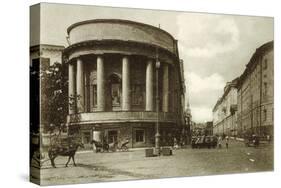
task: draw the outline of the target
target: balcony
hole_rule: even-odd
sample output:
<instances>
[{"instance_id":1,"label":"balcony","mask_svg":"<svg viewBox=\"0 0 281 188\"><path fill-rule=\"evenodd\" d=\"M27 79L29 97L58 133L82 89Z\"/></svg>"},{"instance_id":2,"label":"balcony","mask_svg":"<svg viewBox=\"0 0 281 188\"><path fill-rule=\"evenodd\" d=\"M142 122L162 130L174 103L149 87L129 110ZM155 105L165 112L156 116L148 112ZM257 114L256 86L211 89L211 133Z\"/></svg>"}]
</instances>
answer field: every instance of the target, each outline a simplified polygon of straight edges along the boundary
<instances>
[{"instance_id":1,"label":"balcony","mask_svg":"<svg viewBox=\"0 0 281 188\"><path fill-rule=\"evenodd\" d=\"M74 115L68 115L67 120L68 123L72 124L76 124L76 122L79 122L79 124L85 124L96 123L94 124L103 123L111 123L132 122L156 122L157 120L157 113L155 112L134 112L128 111L130 112L122 111L117 111L113 112L100 112L82 113ZM174 123L178 122L177 121L177 117L175 113L159 112L159 122Z\"/></svg>"}]
</instances>

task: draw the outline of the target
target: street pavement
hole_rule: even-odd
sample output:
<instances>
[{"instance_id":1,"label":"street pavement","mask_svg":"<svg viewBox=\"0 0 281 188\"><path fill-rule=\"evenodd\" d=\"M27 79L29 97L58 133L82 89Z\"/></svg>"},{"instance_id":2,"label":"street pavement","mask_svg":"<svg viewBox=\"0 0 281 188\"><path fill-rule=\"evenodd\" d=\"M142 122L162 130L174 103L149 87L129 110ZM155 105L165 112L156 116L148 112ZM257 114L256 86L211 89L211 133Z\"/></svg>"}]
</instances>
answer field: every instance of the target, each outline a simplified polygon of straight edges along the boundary
<instances>
[{"instance_id":1,"label":"street pavement","mask_svg":"<svg viewBox=\"0 0 281 188\"><path fill-rule=\"evenodd\" d=\"M41 173L41 184L45 185L56 184L65 184L82 183L108 181L129 180L174 177L208 175L236 173L241 173L265 171L273 171L273 144L264 144L257 148L250 147L246 147L243 142L235 141L231 140L229 144L229 149L224 148L220 149L192 149L188 147L184 149L173 150L173 156L145 157L145 149L133 150L125 152L95 153L91 151L77 153L75 157L77 165L78 166L74 167L71 160L69 167L64 167L68 157L59 157L55 160L57 168L51 167L50 161L44 162Z\"/></svg>"}]
</instances>

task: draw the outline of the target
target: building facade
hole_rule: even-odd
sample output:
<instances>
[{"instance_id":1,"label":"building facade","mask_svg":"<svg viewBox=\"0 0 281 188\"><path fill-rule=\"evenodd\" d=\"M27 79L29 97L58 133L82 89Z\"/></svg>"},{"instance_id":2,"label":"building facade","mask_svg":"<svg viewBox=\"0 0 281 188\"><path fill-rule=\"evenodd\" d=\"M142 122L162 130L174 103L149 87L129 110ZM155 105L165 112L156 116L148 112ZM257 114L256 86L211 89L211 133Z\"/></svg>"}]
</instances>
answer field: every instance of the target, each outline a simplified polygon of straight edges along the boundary
<instances>
[{"instance_id":1,"label":"building facade","mask_svg":"<svg viewBox=\"0 0 281 188\"><path fill-rule=\"evenodd\" d=\"M42 44L38 45L35 45L30 47L30 65L33 63L31 62L40 61L40 64L44 67L52 65L57 62L58 63L62 63L62 54L65 47L63 46L47 44Z\"/></svg>"},{"instance_id":2,"label":"building facade","mask_svg":"<svg viewBox=\"0 0 281 188\"><path fill-rule=\"evenodd\" d=\"M206 123L198 123L192 122L192 126L191 130L192 132L192 136L200 136L205 135L206 125Z\"/></svg>"},{"instance_id":3,"label":"building facade","mask_svg":"<svg viewBox=\"0 0 281 188\"><path fill-rule=\"evenodd\" d=\"M251 58L239 80L238 87L238 135L242 137L246 135L253 134L257 134L261 136L269 135L273 137L274 114L274 56L273 41L272 41L265 44L258 48Z\"/></svg>"},{"instance_id":4,"label":"building facade","mask_svg":"<svg viewBox=\"0 0 281 188\"><path fill-rule=\"evenodd\" d=\"M49 135L45 134L45 127L50 126L51 122L49 120L47 111L47 105L49 98L46 94L48 83L45 79L42 79L42 73L48 71L49 67L57 63L62 63L62 53L64 49L64 46L53 45L47 44L41 44L39 45L31 46L30 49L30 110L30 132L31 134L30 139L30 143L35 145L40 143L40 149L46 150L50 143L50 139ZM40 135L40 141L38 141L36 135ZM35 147L34 145L31 147Z\"/></svg>"},{"instance_id":5,"label":"building facade","mask_svg":"<svg viewBox=\"0 0 281 188\"><path fill-rule=\"evenodd\" d=\"M156 122L159 122L160 138L161 145L168 145L172 144L173 137L180 135L184 121L184 98L185 90L183 74L183 67L178 55L177 41L167 32L159 28L149 25L126 20L106 19L85 21L73 24L67 29L69 46L64 50L63 57L69 68L68 74L69 80L69 105L68 128L70 133L80 132L85 145L90 147L89 144L92 139L109 143L116 142L121 142L125 139L130 139L129 147L139 147L152 146L155 144Z\"/></svg>"},{"instance_id":6,"label":"building facade","mask_svg":"<svg viewBox=\"0 0 281 188\"><path fill-rule=\"evenodd\" d=\"M227 135L235 137L237 136L237 89L238 77L230 82L228 82L224 88L224 92L222 97L218 100L212 111L213 115L213 134L216 135Z\"/></svg>"},{"instance_id":7,"label":"building facade","mask_svg":"<svg viewBox=\"0 0 281 188\"><path fill-rule=\"evenodd\" d=\"M31 46L30 49L30 72L37 72L42 73L42 72L47 70L48 68L56 63L62 63L62 55L64 48L64 46L45 44L41 44L39 45ZM47 119L45 115L46 115L45 109L46 105L46 103L49 99L46 96L46 85L49 84L45 81L47 80L39 79L38 88L40 87L40 92L38 95L38 100L40 105L40 109L36 112L32 112L31 115L34 117L40 117L40 121L39 119L41 129L44 125L50 124ZM31 87L33 87L33 85L31 82ZM34 115L32 114L37 114L38 113L38 115ZM40 74L37 76L40 77ZM33 89L37 89L36 87ZM39 115L40 112L41 115Z\"/></svg>"},{"instance_id":8,"label":"building facade","mask_svg":"<svg viewBox=\"0 0 281 188\"><path fill-rule=\"evenodd\" d=\"M213 135L213 122L212 121L208 121L207 123L206 121L206 126L205 135Z\"/></svg>"}]
</instances>

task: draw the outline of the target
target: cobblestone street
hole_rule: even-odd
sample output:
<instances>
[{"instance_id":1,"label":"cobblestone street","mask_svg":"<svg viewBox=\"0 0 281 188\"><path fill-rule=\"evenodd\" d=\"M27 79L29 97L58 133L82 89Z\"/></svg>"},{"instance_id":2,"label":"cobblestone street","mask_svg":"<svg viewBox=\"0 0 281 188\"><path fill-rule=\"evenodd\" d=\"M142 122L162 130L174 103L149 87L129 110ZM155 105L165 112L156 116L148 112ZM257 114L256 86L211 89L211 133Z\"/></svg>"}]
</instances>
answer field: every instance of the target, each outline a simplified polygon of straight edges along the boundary
<instances>
[{"instance_id":1,"label":"cobblestone street","mask_svg":"<svg viewBox=\"0 0 281 188\"><path fill-rule=\"evenodd\" d=\"M220 149L191 149L190 147L173 151L173 156L165 156L146 158L145 156L144 149L134 150L127 152L103 153L95 153L88 151L84 151L77 153L76 158L77 167L73 167L72 161L67 169L64 166L67 160L67 157L57 157L56 162L57 168L52 168L49 162L44 163L41 173L42 183L44 185L55 184L96 182L105 181L115 181L124 180L156 178L205 175L235 173L240 173L264 171L269 171L273 170L273 146L266 144L261 145L259 148L245 147L243 142L231 141L229 149L224 148Z\"/></svg>"}]
</instances>

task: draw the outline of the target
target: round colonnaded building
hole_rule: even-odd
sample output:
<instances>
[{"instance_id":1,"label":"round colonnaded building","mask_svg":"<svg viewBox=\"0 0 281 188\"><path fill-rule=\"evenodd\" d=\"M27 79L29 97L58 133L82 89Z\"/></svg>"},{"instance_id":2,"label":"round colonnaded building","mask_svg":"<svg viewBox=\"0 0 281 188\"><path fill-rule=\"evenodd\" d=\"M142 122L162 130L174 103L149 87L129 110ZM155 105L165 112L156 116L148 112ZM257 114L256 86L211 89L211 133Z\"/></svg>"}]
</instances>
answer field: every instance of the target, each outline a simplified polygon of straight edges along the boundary
<instances>
[{"instance_id":1,"label":"round colonnaded building","mask_svg":"<svg viewBox=\"0 0 281 188\"><path fill-rule=\"evenodd\" d=\"M157 27L141 23L126 20L108 19L96 19L76 23L67 28L69 46L64 50L63 55L64 62L68 64L69 92L69 102L68 129L70 134L79 132L82 136L83 142L89 149L91 140L103 141L109 143L116 142L120 143L126 139L130 139L128 147L150 147L155 145L156 122L159 121L160 143L161 146L172 145L174 136L179 139L184 125L184 98L185 90L183 74L183 63L179 58L177 42L171 34ZM157 86L158 84L159 108L157 113ZM160 62L160 66L156 66L156 62Z\"/></svg>"}]
</instances>

